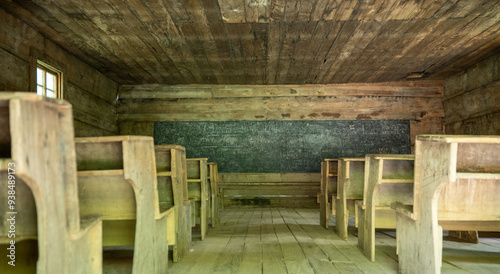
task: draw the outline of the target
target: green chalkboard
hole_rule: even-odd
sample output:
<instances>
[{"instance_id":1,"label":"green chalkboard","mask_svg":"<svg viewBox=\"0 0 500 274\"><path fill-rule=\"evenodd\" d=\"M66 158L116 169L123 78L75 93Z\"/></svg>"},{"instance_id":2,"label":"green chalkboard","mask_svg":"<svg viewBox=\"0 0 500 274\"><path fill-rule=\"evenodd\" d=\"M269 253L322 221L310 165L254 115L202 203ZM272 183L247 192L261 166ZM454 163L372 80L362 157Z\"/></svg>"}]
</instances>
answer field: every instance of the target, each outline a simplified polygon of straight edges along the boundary
<instances>
[{"instance_id":1,"label":"green chalkboard","mask_svg":"<svg viewBox=\"0 0 500 274\"><path fill-rule=\"evenodd\" d=\"M219 172L236 173L261 173L320 172L320 160L326 158L353 157L364 157L365 154L376 153L405 154L410 153L410 128L408 120L390 120L386 121L366 120L355 121L235 121L213 122L156 122L154 136L155 144L177 144L185 147L188 158L202 157L218 163Z\"/></svg>"}]
</instances>

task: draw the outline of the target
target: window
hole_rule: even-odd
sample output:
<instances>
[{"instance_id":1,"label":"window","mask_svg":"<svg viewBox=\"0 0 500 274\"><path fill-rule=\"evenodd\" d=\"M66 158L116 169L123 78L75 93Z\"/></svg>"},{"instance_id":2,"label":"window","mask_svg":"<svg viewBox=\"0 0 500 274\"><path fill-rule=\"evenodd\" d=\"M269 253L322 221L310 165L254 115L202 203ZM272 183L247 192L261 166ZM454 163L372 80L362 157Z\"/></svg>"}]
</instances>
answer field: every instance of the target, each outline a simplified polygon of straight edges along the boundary
<instances>
[{"instance_id":1,"label":"window","mask_svg":"<svg viewBox=\"0 0 500 274\"><path fill-rule=\"evenodd\" d=\"M36 74L36 86L37 94L43 96L51 98L62 98L61 85L61 72L39 61L37 65Z\"/></svg>"}]
</instances>

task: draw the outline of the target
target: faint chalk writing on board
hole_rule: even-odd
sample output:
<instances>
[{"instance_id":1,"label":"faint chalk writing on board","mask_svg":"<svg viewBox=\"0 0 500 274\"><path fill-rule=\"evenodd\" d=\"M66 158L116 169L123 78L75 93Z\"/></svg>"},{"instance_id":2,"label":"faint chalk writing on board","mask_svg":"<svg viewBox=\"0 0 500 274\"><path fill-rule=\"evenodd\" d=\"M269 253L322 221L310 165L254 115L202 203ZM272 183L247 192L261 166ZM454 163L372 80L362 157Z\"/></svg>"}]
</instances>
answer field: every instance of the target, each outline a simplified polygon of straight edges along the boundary
<instances>
[{"instance_id":1,"label":"faint chalk writing on board","mask_svg":"<svg viewBox=\"0 0 500 274\"><path fill-rule=\"evenodd\" d=\"M320 160L326 158L353 157L363 157L367 154L406 154L411 152L410 141L410 130L409 121L403 120L378 121L373 120L359 120L355 121L236 121L214 122L155 122L155 144L177 144L186 147L187 158L203 157L218 163L219 172L243 173L290 172L320 172Z\"/></svg>"}]
</instances>

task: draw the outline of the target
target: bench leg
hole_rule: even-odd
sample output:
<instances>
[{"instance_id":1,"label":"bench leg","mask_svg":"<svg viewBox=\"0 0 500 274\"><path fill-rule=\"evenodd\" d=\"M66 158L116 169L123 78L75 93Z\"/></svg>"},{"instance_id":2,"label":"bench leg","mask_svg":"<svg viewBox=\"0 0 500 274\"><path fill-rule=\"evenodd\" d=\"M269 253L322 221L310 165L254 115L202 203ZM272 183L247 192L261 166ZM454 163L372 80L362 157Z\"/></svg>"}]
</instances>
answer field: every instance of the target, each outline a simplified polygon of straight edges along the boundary
<instances>
[{"instance_id":1,"label":"bench leg","mask_svg":"<svg viewBox=\"0 0 500 274\"><path fill-rule=\"evenodd\" d=\"M336 227L337 233L341 239L347 240L348 236L348 220L349 214L347 210L347 205L345 200L343 199L336 199Z\"/></svg>"},{"instance_id":2,"label":"bench leg","mask_svg":"<svg viewBox=\"0 0 500 274\"><path fill-rule=\"evenodd\" d=\"M442 261L442 229L437 223L436 219L434 223L424 220L430 218L425 218L416 221L400 213L397 213L397 243L399 267L399 272L412 274L429 273L429 274L440 273Z\"/></svg>"}]
</instances>

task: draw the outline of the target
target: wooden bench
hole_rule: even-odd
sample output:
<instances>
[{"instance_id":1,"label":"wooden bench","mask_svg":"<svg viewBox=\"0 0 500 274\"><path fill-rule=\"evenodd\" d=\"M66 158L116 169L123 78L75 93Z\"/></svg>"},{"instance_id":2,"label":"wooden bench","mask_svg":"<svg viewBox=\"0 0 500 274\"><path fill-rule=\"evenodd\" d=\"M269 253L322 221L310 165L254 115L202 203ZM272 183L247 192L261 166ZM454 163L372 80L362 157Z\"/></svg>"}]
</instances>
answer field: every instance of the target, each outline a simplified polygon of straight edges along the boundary
<instances>
[{"instance_id":1,"label":"wooden bench","mask_svg":"<svg viewBox=\"0 0 500 274\"><path fill-rule=\"evenodd\" d=\"M321 162L321 191L319 200L320 202L320 223L324 228L328 228L328 223L332 214L336 215L335 214L335 207L332 207L332 201L335 201L337 194L337 187L338 165L338 159L323 159Z\"/></svg>"},{"instance_id":2,"label":"wooden bench","mask_svg":"<svg viewBox=\"0 0 500 274\"><path fill-rule=\"evenodd\" d=\"M415 176L413 206L397 206L397 242L399 258L399 269L401 273L440 273L442 262L442 226L452 230L500 231L500 200L497 195L500 191L500 136L471 136L421 135L416 138Z\"/></svg>"},{"instance_id":3,"label":"wooden bench","mask_svg":"<svg viewBox=\"0 0 500 274\"><path fill-rule=\"evenodd\" d=\"M1 273L28 273L36 271L38 273L71 273L76 269L81 273L102 273L102 256L101 241L102 223L100 217L93 215L79 215L78 193L74 144L73 118L71 105L63 101L44 99L32 93L0 93L0 210L2 218L0 225L0 238L1 248L10 248L9 253L16 257L2 258ZM25 256L21 247L27 243L28 253L33 252L35 256ZM7 264L14 259L15 266ZM16 202L9 205L8 201ZM38 253L38 262L35 254Z\"/></svg>"},{"instance_id":4,"label":"wooden bench","mask_svg":"<svg viewBox=\"0 0 500 274\"><path fill-rule=\"evenodd\" d=\"M207 168L207 158L192 158L187 160L187 170L188 192L188 196L190 199L194 199L195 203L194 209L196 221L192 224L200 224L201 234L201 240L204 240L208 229L208 218L210 209L208 205L209 195L208 195Z\"/></svg>"},{"instance_id":5,"label":"wooden bench","mask_svg":"<svg viewBox=\"0 0 500 274\"><path fill-rule=\"evenodd\" d=\"M337 186L336 209L336 226L337 234L343 239L347 240L348 236L348 219L349 215L355 215L355 208L354 204L355 200L359 200L363 199L364 183L365 158L340 158L338 164L338 179Z\"/></svg>"},{"instance_id":6,"label":"wooden bench","mask_svg":"<svg viewBox=\"0 0 500 274\"><path fill-rule=\"evenodd\" d=\"M103 246L134 246L132 273L166 273L168 261L167 222L168 214L173 214L173 208L168 211L160 211L157 184L153 138L141 136L112 136L108 137L76 138L75 143L78 172L78 192L80 204L80 213L85 214L101 214L103 219Z\"/></svg>"},{"instance_id":7,"label":"wooden bench","mask_svg":"<svg viewBox=\"0 0 500 274\"><path fill-rule=\"evenodd\" d=\"M414 168L415 155L392 155L382 154L380 155L366 155L365 159L365 175L363 200L356 201L358 220L358 246L371 261L375 261L375 228L381 228L396 229L396 211L390 207L396 203L411 205L413 196Z\"/></svg>"},{"instance_id":8,"label":"wooden bench","mask_svg":"<svg viewBox=\"0 0 500 274\"><path fill-rule=\"evenodd\" d=\"M209 188L210 192L209 194L211 198L211 221L212 227L217 227L220 223L220 209L221 203L220 196L220 192L218 184L218 168L217 163L213 162L209 162L207 172L208 170L208 176L207 176L210 187Z\"/></svg>"},{"instance_id":9,"label":"wooden bench","mask_svg":"<svg viewBox=\"0 0 500 274\"><path fill-rule=\"evenodd\" d=\"M192 237L191 222L191 203L188 199L187 178L186 153L184 147L177 145L155 145L156 169L157 173L158 189L160 208L166 210L174 207L174 215L169 215L168 222L167 238L169 245L173 245L173 261L177 262L185 256L190 251Z\"/></svg>"},{"instance_id":10,"label":"wooden bench","mask_svg":"<svg viewBox=\"0 0 500 274\"><path fill-rule=\"evenodd\" d=\"M233 207L278 207L301 208L317 208L316 199L316 194L320 187L320 173L221 173L219 176L220 183L219 184L223 201L224 208Z\"/></svg>"}]
</instances>

